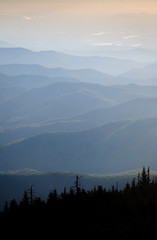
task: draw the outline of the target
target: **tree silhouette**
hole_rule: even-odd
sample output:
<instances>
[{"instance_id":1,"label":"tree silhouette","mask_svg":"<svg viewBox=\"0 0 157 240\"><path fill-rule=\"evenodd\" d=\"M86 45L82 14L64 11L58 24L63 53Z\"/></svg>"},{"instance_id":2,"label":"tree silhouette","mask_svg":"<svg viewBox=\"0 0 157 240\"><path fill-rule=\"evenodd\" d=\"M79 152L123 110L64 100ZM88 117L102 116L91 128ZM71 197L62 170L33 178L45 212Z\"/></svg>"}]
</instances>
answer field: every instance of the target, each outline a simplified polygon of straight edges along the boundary
<instances>
[{"instance_id":1,"label":"tree silhouette","mask_svg":"<svg viewBox=\"0 0 157 240\"><path fill-rule=\"evenodd\" d=\"M125 189L121 190L113 187L109 190L107 190L101 186L95 187L90 190L81 189L79 185L79 177L76 176L75 187L70 187L69 191L65 188L62 193L58 194L56 189L49 193L46 202L39 198L34 198L32 202L28 195L27 191L25 191L22 199L18 205L14 198L10 203L10 205L6 204L3 214L0 213L0 217L3 221L6 216L7 222L11 217L11 224L15 218L26 222L26 226L29 226L31 221L33 227L35 222L38 227L38 232L43 228L45 232L50 230L59 232L63 229L67 231L68 235L72 232L77 232L77 235L84 236L87 238L99 238L103 236L107 239L125 239L130 240L134 238L135 236L144 239L150 239L156 233L157 223L157 181L150 179L150 170L144 167L138 177L137 184L134 177L131 183L126 183ZM29 217L29 221L25 220Z\"/></svg>"},{"instance_id":2,"label":"tree silhouette","mask_svg":"<svg viewBox=\"0 0 157 240\"><path fill-rule=\"evenodd\" d=\"M142 188L147 187L149 185L150 181L150 170L148 166L147 172L144 166L140 175L139 173L138 180L138 186Z\"/></svg>"},{"instance_id":3,"label":"tree silhouette","mask_svg":"<svg viewBox=\"0 0 157 240\"><path fill-rule=\"evenodd\" d=\"M4 212L7 213L8 213L9 209L8 203L7 200L4 206Z\"/></svg>"},{"instance_id":4,"label":"tree silhouette","mask_svg":"<svg viewBox=\"0 0 157 240\"><path fill-rule=\"evenodd\" d=\"M23 198L20 203L20 206L26 208L29 206L29 199L27 191L25 189L24 193Z\"/></svg>"},{"instance_id":5,"label":"tree silhouette","mask_svg":"<svg viewBox=\"0 0 157 240\"><path fill-rule=\"evenodd\" d=\"M12 201L11 199L9 210L10 211L12 212L17 210L18 206L18 205L15 199L13 199Z\"/></svg>"}]
</instances>

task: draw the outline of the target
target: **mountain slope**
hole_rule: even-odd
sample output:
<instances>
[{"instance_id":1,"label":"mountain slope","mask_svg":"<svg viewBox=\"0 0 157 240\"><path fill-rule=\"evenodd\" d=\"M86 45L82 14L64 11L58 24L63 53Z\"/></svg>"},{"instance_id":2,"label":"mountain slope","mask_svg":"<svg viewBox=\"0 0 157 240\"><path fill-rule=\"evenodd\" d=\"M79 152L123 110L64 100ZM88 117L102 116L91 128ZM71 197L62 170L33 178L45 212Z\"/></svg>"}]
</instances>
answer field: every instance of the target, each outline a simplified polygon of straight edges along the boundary
<instances>
[{"instance_id":1,"label":"mountain slope","mask_svg":"<svg viewBox=\"0 0 157 240\"><path fill-rule=\"evenodd\" d=\"M75 133L64 133L44 134L29 138L21 142L9 145L10 146L0 147L0 160L1 158L0 167L3 170L12 169L33 168L39 170L50 171L48 170L62 171L64 168L64 171L75 171L80 163L76 159L84 152L91 155L88 151L94 146L97 141L99 142L102 138L106 137L114 131L120 128L129 122L118 122L114 123L107 124L100 128L92 129L88 131ZM86 168L84 165L84 172Z\"/></svg>"},{"instance_id":2,"label":"mountain slope","mask_svg":"<svg viewBox=\"0 0 157 240\"><path fill-rule=\"evenodd\" d=\"M3 147L0 148L0 168L3 170L7 170L27 168L32 168L44 171L59 171L93 173L97 173L101 174L121 171L138 168L149 165L152 169L157 170L156 160L157 150L157 119L146 119L146 120L115 122L107 124L101 127L78 133L66 133L46 134L33 137L18 143Z\"/></svg>"},{"instance_id":3,"label":"mountain slope","mask_svg":"<svg viewBox=\"0 0 157 240\"><path fill-rule=\"evenodd\" d=\"M16 87L0 87L0 104L5 102L6 101L10 100L11 99L16 96L17 96L25 91L26 89L22 87L14 86Z\"/></svg>"},{"instance_id":4,"label":"mountain slope","mask_svg":"<svg viewBox=\"0 0 157 240\"><path fill-rule=\"evenodd\" d=\"M155 63L147 65L145 67L138 69L134 69L120 75L120 76L125 78L140 79L144 80L147 79L157 78L157 64L155 61Z\"/></svg>"},{"instance_id":5,"label":"mountain slope","mask_svg":"<svg viewBox=\"0 0 157 240\"><path fill-rule=\"evenodd\" d=\"M75 120L93 122L96 124L103 124L104 122L117 121L131 119L139 119L146 118L157 117L157 98L138 98L140 99L136 99L122 103L116 106L108 108L97 109L73 118L71 119Z\"/></svg>"},{"instance_id":6,"label":"mountain slope","mask_svg":"<svg viewBox=\"0 0 157 240\"><path fill-rule=\"evenodd\" d=\"M114 58L106 57L96 57L74 56L53 51L47 51L35 52L21 48L0 48L0 64L10 64L14 63L19 64L39 64L48 67L52 67L54 68L59 67L72 69L89 68L95 69L95 70L104 72L108 74L119 74L126 71L131 69L136 66L137 66L137 62L136 62L129 60L122 60Z\"/></svg>"},{"instance_id":7,"label":"mountain slope","mask_svg":"<svg viewBox=\"0 0 157 240\"><path fill-rule=\"evenodd\" d=\"M0 134L0 145L4 145L8 144L27 138L46 133L66 132L77 132L87 130L95 127L98 125L91 122L85 121L79 121L62 119L58 120L60 119L52 121L49 122L45 122L44 124L30 124L30 125L14 127L5 129L1 129Z\"/></svg>"},{"instance_id":8,"label":"mountain slope","mask_svg":"<svg viewBox=\"0 0 157 240\"><path fill-rule=\"evenodd\" d=\"M68 83L70 81L74 82L79 81L92 83L105 84L109 85L111 84L115 84L118 82L116 77L97 71L93 69L84 69L74 70L62 68L48 68L40 65L34 64L9 64L5 65L0 65L0 73L2 73L6 75L13 76L18 79L20 75L21 76L25 76L25 78L33 78L33 81L38 78L40 79L45 77L45 81L49 81L50 84L50 79L46 79L48 78L59 78L58 81L62 81L61 80L65 82L64 78L66 78ZM57 83L57 79L56 80Z\"/></svg>"},{"instance_id":9,"label":"mountain slope","mask_svg":"<svg viewBox=\"0 0 157 240\"><path fill-rule=\"evenodd\" d=\"M52 84L52 83L63 82L79 82L79 80L75 79L76 78L64 77L58 77L60 76L54 77L50 77L38 75L31 75L25 74L14 76L12 76L0 73L0 88L13 87L17 87L28 88L28 89L41 87ZM19 67L20 69L20 66Z\"/></svg>"},{"instance_id":10,"label":"mountain slope","mask_svg":"<svg viewBox=\"0 0 157 240\"><path fill-rule=\"evenodd\" d=\"M81 83L56 83L45 87L28 90L9 100L0 105L1 116L0 117L1 125L8 126L12 126L21 124L28 124L39 123L43 121L53 120L59 118L66 118L86 112L97 108L104 107L108 107L113 105L114 101L105 97L101 85L96 85ZM105 93L105 87L104 90Z\"/></svg>"},{"instance_id":11,"label":"mountain slope","mask_svg":"<svg viewBox=\"0 0 157 240\"><path fill-rule=\"evenodd\" d=\"M127 101L132 99L139 98L143 97L142 93L136 93L136 91L128 87L114 86L107 87L100 85L96 84L82 83L69 83L57 83L39 88L30 89L21 93L14 97L7 101L3 102L0 106L1 115L0 118L1 126L5 127L34 124L39 123L46 121L51 121L60 118L68 118L72 117L76 115L82 114L92 110L97 109L104 107L110 107L116 104ZM104 120L105 123L105 117Z\"/></svg>"},{"instance_id":12,"label":"mountain slope","mask_svg":"<svg viewBox=\"0 0 157 240\"><path fill-rule=\"evenodd\" d=\"M62 83L56 84L42 88L29 90L18 96L0 104L1 116L0 146L17 140L34 136L42 133L63 132L73 132L85 130L104 124L105 122L126 120L131 119L135 120L144 118L157 117L157 98L149 98L150 96L154 97L157 96L157 87L140 87L135 85L106 87L94 84L76 83ZM2 92L2 99L11 97L5 94L8 88L0 88L0 92ZM71 114L76 115L71 118ZM131 102L126 100L133 99ZM117 104L124 101L127 101L123 103ZM143 96L147 96L144 99ZM95 110L92 110L94 106Z\"/></svg>"},{"instance_id":13,"label":"mountain slope","mask_svg":"<svg viewBox=\"0 0 157 240\"><path fill-rule=\"evenodd\" d=\"M63 132L73 132L85 130L104 124L105 122L126 120L130 119L135 120L153 117L157 117L157 98L141 98L130 101L112 107L108 107L113 104L115 100L120 101L123 99L134 97L134 96L130 91L130 96L125 94L121 88L115 87L107 88L96 85L87 85L81 84L74 86L70 84L71 88L71 94L66 95L70 89L68 86L64 89L64 93L62 96L63 91L58 86L58 93L57 93L54 86L56 97L53 95L53 91L50 87L44 88L50 91L40 92L44 95L39 94L38 89L29 92L25 95L21 95L26 98L16 97L16 99L12 99L4 104L0 105L1 113L1 121L0 146L17 140L34 136L42 133ZM137 90L143 94L146 91L140 88ZM107 107L109 108L99 108L100 104ZM119 95L114 96L114 92L119 91ZM150 93L155 94L156 90L152 91L150 88ZM89 110L95 106L97 109L91 111ZM34 92L37 91L36 102ZM70 117L72 113L77 116ZM84 110L84 114L77 114L82 112ZM103 97L103 94L110 98ZM57 97L59 93L61 96ZM54 117L61 117L57 119Z\"/></svg>"}]
</instances>

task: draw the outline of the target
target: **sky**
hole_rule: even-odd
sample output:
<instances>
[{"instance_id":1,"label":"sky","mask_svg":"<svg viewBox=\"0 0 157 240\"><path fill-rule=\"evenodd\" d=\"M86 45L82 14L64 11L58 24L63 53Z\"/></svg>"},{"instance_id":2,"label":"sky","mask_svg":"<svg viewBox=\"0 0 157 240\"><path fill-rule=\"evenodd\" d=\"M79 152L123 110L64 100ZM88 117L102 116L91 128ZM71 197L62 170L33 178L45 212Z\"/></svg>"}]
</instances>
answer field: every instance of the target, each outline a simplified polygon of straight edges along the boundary
<instances>
[{"instance_id":1,"label":"sky","mask_svg":"<svg viewBox=\"0 0 157 240\"><path fill-rule=\"evenodd\" d=\"M157 0L0 0L0 46L17 47L22 47L34 50L50 50L65 51L70 49L75 50L88 50L109 48L112 49L142 48L153 49L157 49Z\"/></svg>"}]
</instances>

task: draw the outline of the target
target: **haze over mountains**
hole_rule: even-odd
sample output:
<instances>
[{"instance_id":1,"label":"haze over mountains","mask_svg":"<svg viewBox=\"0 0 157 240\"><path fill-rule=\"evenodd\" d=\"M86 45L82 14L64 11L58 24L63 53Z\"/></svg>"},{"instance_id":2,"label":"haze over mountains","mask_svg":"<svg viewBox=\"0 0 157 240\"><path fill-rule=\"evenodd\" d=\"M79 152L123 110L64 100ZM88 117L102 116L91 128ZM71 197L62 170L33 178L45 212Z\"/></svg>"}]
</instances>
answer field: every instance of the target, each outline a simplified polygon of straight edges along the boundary
<instances>
[{"instance_id":1,"label":"haze over mountains","mask_svg":"<svg viewBox=\"0 0 157 240\"><path fill-rule=\"evenodd\" d=\"M156 150L154 143L156 140L154 134L156 132L157 118L157 79L156 62L147 62L143 63L139 58L134 61L128 56L128 60L124 60L107 56L100 57L94 56L74 56L53 51L37 52L19 48L0 48L0 95L0 146L1 170L8 170L26 168L32 168L42 171L71 171L102 174L124 170L139 168L141 163L153 166L154 170L156 170L155 158ZM145 149L150 154L150 158L146 159L147 154L143 154ZM145 53L142 49L141 56ZM149 61L151 55L149 51Z\"/></svg>"},{"instance_id":2,"label":"haze over mountains","mask_svg":"<svg viewBox=\"0 0 157 240\"><path fill-rule=\"evenodd\" d=\"M48 171L51 169L58 171L92 173L103 174L124 171L124 170L140 168L140 165L150 165L152 169L156 169L156 153L157 131L157 119L148 119L144 120L114 122L106 124L101 127L96 128L86 131L74 133L51 133L43 134L6 146L0 148L0 156L1 160L0 167L4 170L13 170L27 168L32 168L41 171Z\"/></svg>"},{"instance_id":3,"label":"haze over mountains","mask_svg":"<svg viewBox=\"0 0 157 240\"><path fill-rule=\"evenodd\" d=\"M0 64L9 64L14 63L19 64L38 64L42 65L46 67L57 68L59 67L64 68L71 69L88 68L104 72L110 74L112 73L114 75L119 74L132 68L136 66L138 66L137 65L136 61L128 60L124 60L113 58L107 57L91 56L93 57L83 56L74 56L57 52L53 51L47 51L35 52L21 48L1 48L0 51Z\"/></svg>"},{"instance_id":4,"label":"haze over mountains","mask_svg":"<svg viewBox=\"0 0 157 240\"><path fill-rule=\"evenodd\" d=\"M47 172L63 172L55 176L54 187L61 183L66 182L66 178L71 179L69 172L84 174L87 178L86 186L100 183L98 175L112 174L112 181L103 183L108 185L114 181L116 172L135 170L149 165L152 170L157 171L157 164L156 160L157 152L157 62L156 53L144 50L124 52L119 55L115 52L107 52L102 56L74 56L53 51L37 52L19 48L0 48L0 171L4 182L2 192L9 180L18 171L23 176L26 170L40 181L49 181L49 187L52 178L48 178ZM20 187L29 186L30 178L23 178ZM96 180L91 179L88 174L95 174ZM10 194L6 192L3 197L4 201ZM17 173L16 183L20 179Z\"/></svg>"},{"instance_id":5,"label":"haze over mountains","mask_svg":"<svg viewBox=\"0 0 157 240\"><path fill-rule=\"evenodd\" d=\"M129 48L123 49L123 47L119 49L116 49L114 46L109 49L108 48L104 46L104 49L102 46L99 50L87 51L77 51L79 52L77 54L81 55L96 56L107 56L109 57L122 59L135 61L144 63L153 62L157 61L157 51L155 50L153 50L141 48L135 47L137 48L131 49Z\"/></svg>"}]
</instances>

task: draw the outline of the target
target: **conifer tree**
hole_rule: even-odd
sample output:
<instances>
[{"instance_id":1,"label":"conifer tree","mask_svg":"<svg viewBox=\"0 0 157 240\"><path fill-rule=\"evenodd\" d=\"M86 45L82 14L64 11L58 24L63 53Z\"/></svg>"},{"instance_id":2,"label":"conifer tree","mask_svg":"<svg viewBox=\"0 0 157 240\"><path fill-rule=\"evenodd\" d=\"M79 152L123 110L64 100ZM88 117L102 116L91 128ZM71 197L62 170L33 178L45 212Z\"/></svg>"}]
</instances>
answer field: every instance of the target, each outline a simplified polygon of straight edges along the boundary
<instances>
[{"instance_id":1,"label":"conifer tree","mask_svg":"<svg viewBox=\"0 0 157 240\"><path fill-rule=\"evenodd\" d=\"M9 210L12 211L16 211L18 206L18 205L15 199L13 199L12 201L11 199Z\"/></svg>"},{"instance_id":2,"label":"conifer tree","mask_svg":"<svg viewBox=\"0 0 157 240\"><path fill-rule=\"evenodd\" d=\"M8 204L8 202L6 202L4 206L4 212L7 213L9 209Z\"/></svg>"},{"instance_id":3,"label":"conifer tree","mask_svg":"<svg viewBox=\"0 0 157 240\"><path fill-rule=\"evenodd\" d=\"M147 172L144 166L141 173L141 175L139 175L138 184L138 186L142 188L148 186L148 185L150 182L150 171L148 167Z\"/></svg>"},{"instance_id":4,"label":"conifer tree","mask_svg":"<svg viewBox=\"0 0 157 240\"><path fill-rule=\"evenodd\" d=\"M48 196L47 203L48 205L52 205L54 203L58 200L58 196L56 188L53 192L51 190Z\"/></svg>"},{"instance_id":5,"label":"conifer tree","mask_svg":"<svg viewBox=\"0 0 157 240\"><path fill-rule=\"evenodd\" d=\"M74 188L75 187L77 193L81 192L80 191L80 185L79 181L80 179L78 175L76 175L76 179L74 183L75 184Z\"/></svg>"},{"instance_id":6,"label":"conifer tree","mask_svg":"<svg viewBox=\"0 0 157 240\"><path fill-rule=\"evenodd\" d=\"M29 199L27 191L24 191L24 193L22 201L20 202L20 206L24 207L28 207L29 203Z\"/></svg>"}]
</instances>

